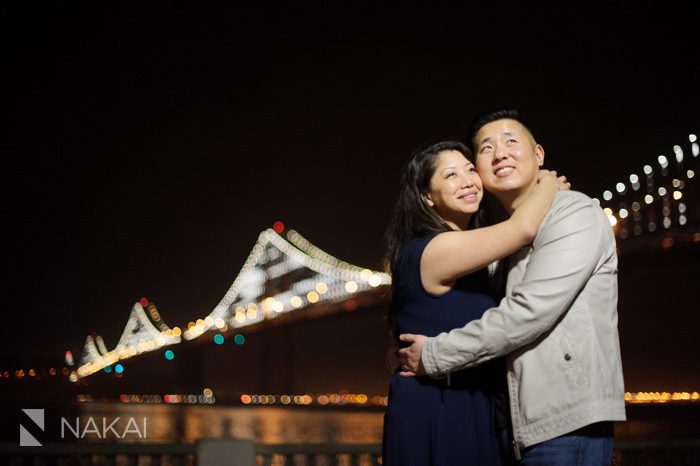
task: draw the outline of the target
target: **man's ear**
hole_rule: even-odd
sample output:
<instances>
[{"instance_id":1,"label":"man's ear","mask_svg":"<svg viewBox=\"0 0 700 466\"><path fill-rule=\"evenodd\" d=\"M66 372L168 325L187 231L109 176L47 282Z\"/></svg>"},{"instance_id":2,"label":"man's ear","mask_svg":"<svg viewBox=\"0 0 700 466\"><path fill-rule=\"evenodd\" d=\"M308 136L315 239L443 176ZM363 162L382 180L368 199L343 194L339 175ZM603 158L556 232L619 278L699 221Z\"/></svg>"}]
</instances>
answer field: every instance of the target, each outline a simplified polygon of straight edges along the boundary
<instances>
[{"instance_id":1,"label":"man's ear","mask_svg":"<svg viewBox=\"0 0 700 466\"><path fill-rule=\"evenodd\" d=\"M540 144L536 144L535 149L535 153L539 168L540 167L542 167L544 163L544 157L545 153L543 148Z\"/></svg>"},{"instance_id":2,"label":"man's ear","mask_svg":"<svg viewBox=\"0 0 700 466\"><path fill-rule=\"evenodd\" d=\"M422 197L425 202L431 207L435 206L434 205L434 202L433 202L429 193L424 193L426 194L422 194Z\"/></svg>"}]
</instances>

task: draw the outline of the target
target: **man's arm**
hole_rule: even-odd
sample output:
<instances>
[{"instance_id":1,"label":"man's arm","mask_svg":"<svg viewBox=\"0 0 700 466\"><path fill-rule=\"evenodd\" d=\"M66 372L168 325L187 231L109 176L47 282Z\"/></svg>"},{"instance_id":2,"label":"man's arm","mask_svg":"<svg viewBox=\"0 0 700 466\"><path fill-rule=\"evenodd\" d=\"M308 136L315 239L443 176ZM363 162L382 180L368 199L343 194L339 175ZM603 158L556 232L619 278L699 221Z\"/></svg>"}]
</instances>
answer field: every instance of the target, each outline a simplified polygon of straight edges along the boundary
<instances>
[{"instance_id":1,"label":"man's arm","mask_svg":"<svg viewBox=\"0 0 700 466\"><path fill-rule=\"evenodd\" d=\"M501 302L498 308L489 309L481 318L451 332L425 339L421 359L427 373L436 376L452 371L477 365L506 354L531 342L554 326L558 320L568 309L594 271L612 236L609 226L597 206L578 197L568 197L558 205L554 205L533 246L523 279Z\"/></svg>"}]
</instances>

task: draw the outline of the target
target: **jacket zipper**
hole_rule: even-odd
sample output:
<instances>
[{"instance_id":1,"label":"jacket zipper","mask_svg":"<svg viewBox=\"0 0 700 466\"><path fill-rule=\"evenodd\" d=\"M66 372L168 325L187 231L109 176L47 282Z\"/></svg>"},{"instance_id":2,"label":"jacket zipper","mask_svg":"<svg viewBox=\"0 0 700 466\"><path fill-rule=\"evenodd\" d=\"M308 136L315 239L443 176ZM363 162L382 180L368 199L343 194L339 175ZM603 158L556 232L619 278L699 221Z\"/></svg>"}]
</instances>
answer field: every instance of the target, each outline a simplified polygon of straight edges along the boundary
<instances>
[{"instance_id":1,"label":"jacket zipper","mask_svg":"<svg viewBox=\"0 0 700 466\"><path fill-rule=\"evenodd\" d=\"M517 406L517 400L515 400L517 391L517 387L515 383L513 383L513 376L511 371L509 370L507 374L507 380L509 391L508 396L510 404L511 418L511 422L513 429L513 438L512 445L514 452L515 457L517 461L520 461L522 458L516 437L517 433L515 425L516 421L516 414L518 413Z\"/></svg>"}]
</instances>

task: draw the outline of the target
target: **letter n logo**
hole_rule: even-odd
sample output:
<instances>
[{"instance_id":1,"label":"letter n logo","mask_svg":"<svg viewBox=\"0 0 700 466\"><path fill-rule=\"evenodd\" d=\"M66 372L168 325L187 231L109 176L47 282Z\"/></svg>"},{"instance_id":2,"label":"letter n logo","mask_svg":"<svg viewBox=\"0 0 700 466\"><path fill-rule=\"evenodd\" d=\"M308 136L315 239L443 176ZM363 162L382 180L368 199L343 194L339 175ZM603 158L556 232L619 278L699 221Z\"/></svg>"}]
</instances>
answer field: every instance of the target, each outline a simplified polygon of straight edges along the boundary
<instances>
[{"instance_id":1,"label":"letter n logo","mask_svg":"<svg viewBox=\"0 0 700 466\"><path fill-rule=\"evenodd\" d=\"M21 409L43 432L45 429L44 421L45 415L44 409ZM20 436L20 446L43 446L25 427L20 424L19 426Z\"/></svg>"}]
</instances>

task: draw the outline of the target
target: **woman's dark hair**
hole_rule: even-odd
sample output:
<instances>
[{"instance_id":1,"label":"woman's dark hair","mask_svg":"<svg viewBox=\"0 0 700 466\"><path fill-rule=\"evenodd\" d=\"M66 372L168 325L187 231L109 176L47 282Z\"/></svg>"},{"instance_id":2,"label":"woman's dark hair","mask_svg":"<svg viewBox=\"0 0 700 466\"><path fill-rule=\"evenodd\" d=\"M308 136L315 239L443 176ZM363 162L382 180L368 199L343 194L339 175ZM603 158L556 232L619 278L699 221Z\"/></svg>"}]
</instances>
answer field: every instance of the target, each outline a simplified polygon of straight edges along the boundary
<instances>
[{"instance_id":1,"label":"woman's dark hair","mask_svg":"<svg viewBox=\"0 0 700 466\"><path fill-rule=\"evenodd\" d=\"M444 151L457 151L463 154L466 158L471 159L472 155L468 147L460 142L452 141L443 141L426 146L414 152L404 170L392 218L385 236L385 248L384 265L392 275L392 282L397 283L399 278L397 267L398 256L402 246L409 240L426 236L432 233L450 231L453 229L424 201L424 195L428 193L430 186L430 181L436 169L436 162L439 154ZM481 225L482 210L480 206L477 213L470 218L470 228L475 228ZM390 305L390 310L387 316L390 326L393 327L393 313ZM392 291L396 289L393 285Z\"/></svg>"}]
</instances>

